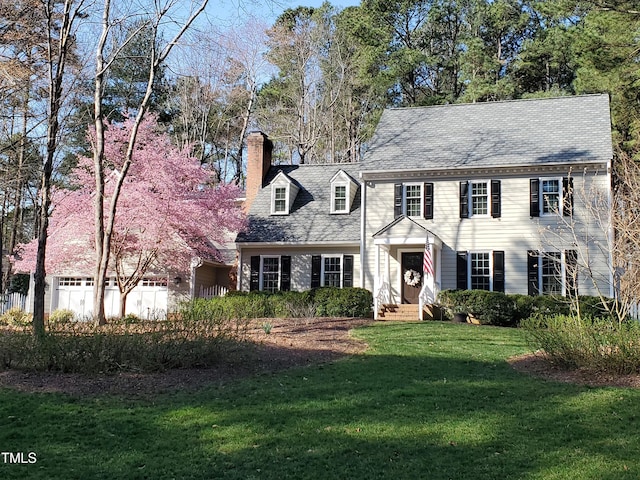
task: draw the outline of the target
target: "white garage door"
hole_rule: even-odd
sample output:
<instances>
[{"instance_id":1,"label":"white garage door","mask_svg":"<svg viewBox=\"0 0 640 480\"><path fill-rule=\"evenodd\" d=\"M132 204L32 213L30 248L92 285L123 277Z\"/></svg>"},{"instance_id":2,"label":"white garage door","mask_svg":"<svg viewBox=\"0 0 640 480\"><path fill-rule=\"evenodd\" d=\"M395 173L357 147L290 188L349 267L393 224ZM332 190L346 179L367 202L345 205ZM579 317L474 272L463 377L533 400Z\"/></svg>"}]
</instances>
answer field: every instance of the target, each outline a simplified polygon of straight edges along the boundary
<instances>
[{"instance_id":1,"label":"white garage door","mask_svg":"<svg viewBox=\"0 0 640 480\"><path fill-rule=\"evenodd\" d=\"M126 313L135 315L143 319L166 319L168 300L167 280L163 278L145 278L140 283L127 297ZM52 302L52 310L61 309L67 309L73 311L78 319L91 319L93 312L93 279L82 277L59 277ZM105 313L107 317L116 317L119 309L119 292L114 278L110 278L107 283L105 291Z\"/></svg>"},{"instance_id":2,"label":"white garage door","mask_svg":"<svg viewBox=\"0 0 640 480\"><path fill-rule=\"evenodd\" d=\"M132 313L143 319L161 320L166 319L168 303L168 291L166 278L144 278L131 292L127 297L126 314Z\"/></svg>"},{"instance_id":3,"label":"white garage door","mask_svg":"<svg viewBox=\"0 0 640 480\"><path fill-rule=\"evenodd\" d=\"M53 310L60 309L72 310L78 319L91 319L93 311L93 279L84 277L59 277L53 301Z\"/></svg>"}]
</instances>

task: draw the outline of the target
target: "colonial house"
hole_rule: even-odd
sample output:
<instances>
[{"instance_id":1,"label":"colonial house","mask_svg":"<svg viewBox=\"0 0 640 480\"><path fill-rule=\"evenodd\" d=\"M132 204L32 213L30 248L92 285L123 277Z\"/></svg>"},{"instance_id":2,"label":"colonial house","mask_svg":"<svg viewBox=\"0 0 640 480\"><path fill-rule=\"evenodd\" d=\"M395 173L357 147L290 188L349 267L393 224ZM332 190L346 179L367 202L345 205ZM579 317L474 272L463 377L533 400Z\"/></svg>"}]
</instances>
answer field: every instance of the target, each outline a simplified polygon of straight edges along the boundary
<instances>
[{"instance_id":1,"label":"colonial house","mask_svg":"<svg viewBox=\"0 0 640 480\"><path fill-rule=\"evenodd\" d=\"M614 294L607 246L611 233L606 224L611 183L612 146L608 95L591 95L570 97L393 109L386 110L360 164L271 166L271 143L263 133L253 133L249 139L247 202L250 228L238 236L240 290L303 290L324 285L364 287L374 292L376 317L408 305L405 313L421 319L441 289L479 289L526 294Z\"/></svg>"}]
</instances>

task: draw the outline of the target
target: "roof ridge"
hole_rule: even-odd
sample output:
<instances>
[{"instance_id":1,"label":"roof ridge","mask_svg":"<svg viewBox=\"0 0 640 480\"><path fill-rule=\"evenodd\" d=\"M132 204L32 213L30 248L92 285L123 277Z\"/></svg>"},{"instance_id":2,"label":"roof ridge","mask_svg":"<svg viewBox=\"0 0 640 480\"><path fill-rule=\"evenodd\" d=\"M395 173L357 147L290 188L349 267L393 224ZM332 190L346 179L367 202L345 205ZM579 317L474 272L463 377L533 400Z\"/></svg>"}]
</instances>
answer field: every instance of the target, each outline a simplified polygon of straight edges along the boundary
<instances>
[{"instance_id":1,"label":"roof ridge","mask_svg":"<svg viewBox=\"0 0 640 480\"><path fill-rule=\"evenodd\" d=\"M598 97L609 96L605 93L591 93L593 94L571 95L561 95L549 97L538 97L514 99L508 99L493 101L470 102L458 103L451 103L436 105L415 106L397 107L390 107L384 110L398 110L421 109L433 109L453 107L465 107L513 103L520 103L540 101L562 100L571 99L591 97Z\"/></svg>"}]
</instances>

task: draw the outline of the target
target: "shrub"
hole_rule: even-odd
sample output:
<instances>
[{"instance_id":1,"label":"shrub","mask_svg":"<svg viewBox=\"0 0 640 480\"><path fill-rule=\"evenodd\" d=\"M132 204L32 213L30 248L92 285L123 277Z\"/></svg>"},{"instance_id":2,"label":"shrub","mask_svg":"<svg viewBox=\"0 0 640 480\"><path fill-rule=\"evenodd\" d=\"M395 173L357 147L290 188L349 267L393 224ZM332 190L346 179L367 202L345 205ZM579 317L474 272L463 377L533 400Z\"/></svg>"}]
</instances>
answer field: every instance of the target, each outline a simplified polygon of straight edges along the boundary
<instances>
[{"instance_id":1,"label":"shrub","mask_svg":"<svg viewBox=\"0 0 640 480\"><path fill-rule=\"evenodd\" d=\"M316 307L316 314L320 316L363 317L367 318L372 315L373 299L372 293L365 289L354 287L347 288L327 287L312 290L311 294Z\"/></svg>"},{"instance_id":2,"label":"shrub","mask_svg":"<svg viewBox=\"0 0 640 480\"><path fill-rule=\"evenodd\" d=\"M48 319L48 325L61 324L65 324L69 323L74 320L75 316L74 312L68 309L58 309L51 313Z\"/></svg>"},{"instance_id":3,"label":"shrub","mask_svg":"<svg viewBox=\"0 0 640 480\"><path fill-rule=\"evenodd\" d=\"M580 317L561 315L532 317L522 322L529 343L533 349L544 351L552 361L574 368L595 372L623 374L640 372L640 323L633 321L619 323L606 318Z\"/></svg>"},{"instance_id":4,"label":"shrub","mask_svg":"<svg viewBox=\"0 0 640 480\"><path fill-rule=\"evenodd\" d=\"M508 294L478 290L446 290L439 293L438 300L445 309L449 318L456 313L472 313L484 324L507 326L516 326L522 321L528 318L538 316L550 316L561 315L566 316L576 313L576 306L571 304L570 299L560 296L546 295L532 296L517 294ZM578 300L579 304L580 316L587 317L601 317L610 318L599 297L580 296ZM611 303L615 300L607 300Z\"/></svg>"},{"instance_id":5,"label":"shrub","mask_svg":"<svg viewBox=\"0 0 640 480\"><path fill-rule=\"evenodd\" d=\"M4 325L21 327L28 326L32 321L32 316L24 311L18 307L13 307L0 316L0 324Z\"/></svg>"},{"instance_id":6,"label":"shrub","mask_svg":"<svg viewBox=\"0 0 640 480\"><path fill-rule=\"evenodd\" d=\"M486 324L504 326L512 326L516 325L517 318L516 313L517 309L515 299L501 292L493 292L481 290L463 290L459 291L442 291L438 298L443 307L445 307L449 316L458 313L472 313L481 323Z\"/></svg>"}]
</instances>

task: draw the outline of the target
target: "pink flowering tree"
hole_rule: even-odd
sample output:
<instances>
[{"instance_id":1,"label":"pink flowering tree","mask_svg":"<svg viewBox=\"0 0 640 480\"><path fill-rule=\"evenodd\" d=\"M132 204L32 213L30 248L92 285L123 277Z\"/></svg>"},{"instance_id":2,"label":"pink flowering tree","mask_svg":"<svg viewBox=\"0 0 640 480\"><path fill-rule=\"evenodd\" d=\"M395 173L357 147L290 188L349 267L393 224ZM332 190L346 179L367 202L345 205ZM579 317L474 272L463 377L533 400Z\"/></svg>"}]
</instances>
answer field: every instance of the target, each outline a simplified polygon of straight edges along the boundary
<instances>
[{"instance_id":1,"label":"pink flowering tree","mask_svg":"<svg viewBox=\"0 0 640 480\"><path fill-rule=\"evenodd\" d=\"M127 296L148 272L170 275L188 270L192 257L220 259L216 246L225 242L231 232L239 232L245 225L245 217L237 201L239 191L235 186L212 183L213 172L201 166L198 160L188 153L188 148L180 149L171 144L167 135L159 132L154 119L146 119L141 124L132 162L118 200L110 251L110 272L116 276L120 294L120 314L124 316ZM64 271L87 272L93 270L95 263L95 246L94 203L95 189L93 159L82 157L70 176L73 188L54 190L52 197L53 210L50 221L46 265L47 271ZM115 185L115 177L124 160L131 124L128 120L123 125L111 125L106 133L105 156L109 172L105 184L105 205L108 205ZM38 243L32 242L19 248L14 267L18 271L33 271Z\"/></svg>"}]
</instances>

